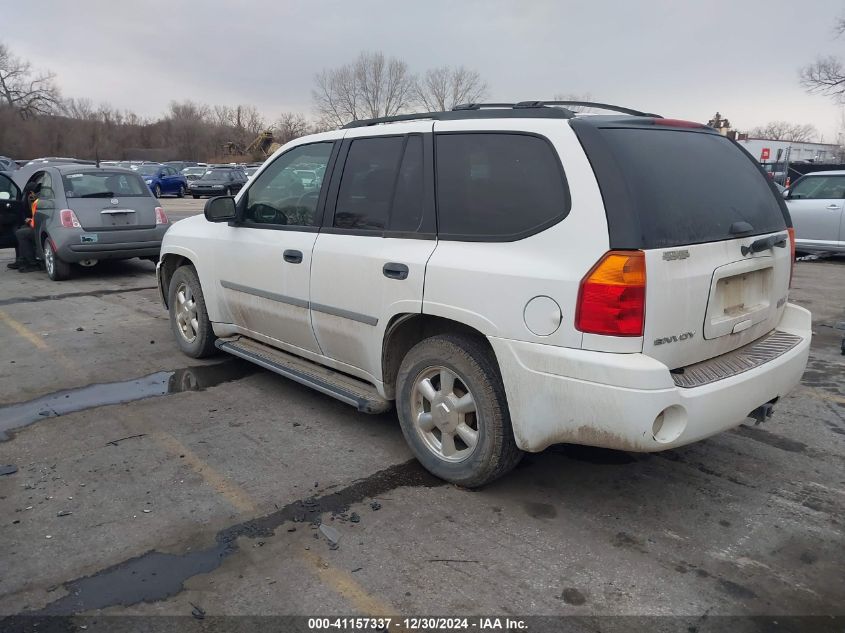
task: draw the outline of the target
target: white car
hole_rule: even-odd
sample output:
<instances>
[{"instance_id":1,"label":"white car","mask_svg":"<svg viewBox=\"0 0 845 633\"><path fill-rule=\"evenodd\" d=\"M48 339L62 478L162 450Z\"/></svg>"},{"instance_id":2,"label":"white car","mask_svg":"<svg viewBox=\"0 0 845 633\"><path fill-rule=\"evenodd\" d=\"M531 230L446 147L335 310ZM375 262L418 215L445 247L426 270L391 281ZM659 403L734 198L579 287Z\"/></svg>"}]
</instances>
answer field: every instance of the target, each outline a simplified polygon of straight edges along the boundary
<instances>
[{"instance_id":1,"label":"white car","mask_svg":"<svg viewBox=\"0 0 845 633\"><path fill-rule=\"evenodd\" d=\"M843 219L845 200L845 171L821 171L808 174L800 178L784 193L789 211L794 223L797 250L811 253L828 252L845 254L845 223Z\"/></svg>"},{"instance_id":2,"label":"white car","mask_svg":"<svg viewBox=\"0 0 845 633\"><path fill-rule=\"evenodd\" d=\"M480 486L512 469L523 453L566 442L633 451L662 451L705 438L753 418L762 423L771 413L772 405L798 383L807 362L811 336L810 312L787 302L793 257L789 217L784 204L747 153L708 127L618 108L623 114L577 116L558 102L534 102L506 107L468 106L449 112L352 122L343 129L299 138L279 149L236 198L218 197L207 202L204 214L175 224L166 235L156 273L177 343L191 357L207 356L220 348L371 413L395 408L405 437L420 462L435 475L464 486ZM326 172L318 190L306 188L298 174L303 165Z\"/></svg>"}]
</instances>

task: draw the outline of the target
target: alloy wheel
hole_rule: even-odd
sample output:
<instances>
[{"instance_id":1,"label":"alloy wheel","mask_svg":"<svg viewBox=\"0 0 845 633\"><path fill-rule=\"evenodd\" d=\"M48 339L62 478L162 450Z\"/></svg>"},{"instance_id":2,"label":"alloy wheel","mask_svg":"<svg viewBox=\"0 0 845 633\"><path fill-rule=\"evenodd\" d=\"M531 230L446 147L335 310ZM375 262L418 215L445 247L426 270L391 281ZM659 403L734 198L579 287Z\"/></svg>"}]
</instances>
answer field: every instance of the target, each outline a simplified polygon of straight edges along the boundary
<instances>
[{"instance_id":1,"label":"alloy wheel","mask_svg":"<svg viewBox=\"0 0 845 633\"><path fill-rule=\"evenodd\" d=\"M414 427L426 447L438 458L450 462L460 462L470 457L478 445L480 428L480 423L474 397L463 379L455 372L445 367L440 366L428 368L419 374L414 382L411 398L411 404Z\"/></svg>"},{"instance_id":2,"label":"alloy wheel","mask_svg":"<svg viewBox=\"0 0 845 633\"><path fill-rule=\"evenodd\" d=\"M196 339L199 327L197 312L197 305L189 285L182 283L178 287L176 293L175 317L181 335L188 343L192 343Z\"/></svg>"}]
</instances>

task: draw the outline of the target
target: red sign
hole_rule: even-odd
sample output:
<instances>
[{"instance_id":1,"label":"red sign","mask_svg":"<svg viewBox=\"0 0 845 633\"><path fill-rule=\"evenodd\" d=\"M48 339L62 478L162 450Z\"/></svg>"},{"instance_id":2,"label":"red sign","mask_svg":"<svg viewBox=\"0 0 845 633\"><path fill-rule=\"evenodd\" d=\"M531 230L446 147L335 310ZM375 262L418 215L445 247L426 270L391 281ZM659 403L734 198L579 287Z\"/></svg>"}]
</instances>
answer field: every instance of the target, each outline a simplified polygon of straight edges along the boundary
<instances>
[{"instance_id":1,"label":"red sign","mask_svg":"<svg viewBox=\"0 0 845 633\"><path fill-rule=\"evenodd\" d=\"M761 153L761 159L762 161L769 160L770 156L770 148L762 148Z\"/></svg>"}]
</instances>

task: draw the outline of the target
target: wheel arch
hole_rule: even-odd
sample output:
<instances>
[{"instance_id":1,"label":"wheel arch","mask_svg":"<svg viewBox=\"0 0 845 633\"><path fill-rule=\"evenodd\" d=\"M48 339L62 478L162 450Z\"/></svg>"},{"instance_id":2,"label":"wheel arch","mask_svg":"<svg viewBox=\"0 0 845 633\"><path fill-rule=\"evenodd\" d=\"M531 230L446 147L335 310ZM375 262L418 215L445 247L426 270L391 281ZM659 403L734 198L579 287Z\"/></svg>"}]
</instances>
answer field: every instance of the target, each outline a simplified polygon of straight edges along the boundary
<instances>
[{"instance_id":1,"label":"wheel arch","mask_svg":"<svg viewBox=\"0 0 845 633\"><path fill-rule=\"evenodd\" d=\"M404 313L393 317L385 330L382 351L382 377L386 397L393 400L396 395L396 380L402 360L411 348L424 339L443 334L457 334L470 337L477 340L488 350L493 361L498 365L494 351L486 337L480 330L459 321L435 315L415 313Z\"/></svg>"},{"instance_id":2,"label":"wheel arch","mask_svg":"<svg viewBox=\"0 0 845 633\"><path fill-rule=\"evenodd\" d=\"M172 277L176 270L183 266L192 266L196 271L196 266L193 260L184 254L176 253L163 253L160 260L158 277L160 294L162 298L164 305L169 308L168 301L168 291Z\"/></svg>"}]
</instances>

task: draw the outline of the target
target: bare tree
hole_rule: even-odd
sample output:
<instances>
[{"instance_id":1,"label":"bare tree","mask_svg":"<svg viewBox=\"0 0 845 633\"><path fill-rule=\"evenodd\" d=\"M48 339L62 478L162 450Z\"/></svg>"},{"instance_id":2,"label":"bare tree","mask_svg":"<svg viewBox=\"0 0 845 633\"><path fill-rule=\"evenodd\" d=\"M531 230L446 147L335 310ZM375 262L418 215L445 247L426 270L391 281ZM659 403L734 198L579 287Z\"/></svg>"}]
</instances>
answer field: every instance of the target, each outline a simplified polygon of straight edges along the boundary
<instances>
[{"instance_id":1,"label":"bare tree","mask_svg":"<svg viewBox=\"0 0 845 633\"><path fill-rule=\"evenodd\" d=\"M429 70L415 82L413 92L415 101L428 111L448 111L458 104L478 102L487 96L488 87L477 71L460 66L456 67L443 66Z\"/></svg>"},{"instance_id":2,"label":"bare tree","mask_svg":"<svg viewBox=\"0 0 845 633\"><path fill-rule=\"evenodd\" d=\"M51 72L35 72L29 62L14 56L5 44L0 43L0 104L13 108L24 119L43 114L49 114L59 109L61 100L59 90L54 81L55 77Z\"/></svg>"},{"instance_id":3,"label":"bare tree","mask_svg":"<svg viewBox=\"0 0 845 633\"><path fill-rule=\"evenodd\" d=\"M308 124L304 116L300 113L288 112L283 112L275 125L275 136L278 143L284 144L296 138L303 136L308 133Z\"/></svg>"},{"instance_id":4,"label":"bare tree","mask_svg":"<svg viewBox=\"0 0 845 633\"><path fill-rule=\"evenodd\" d=\"M800 83L809 94L817 94L831 97L838 103L845 103L845 67L839 58L832 56L819 56L815 61L801 68L799 73ZM836 19L833 29L834 36L838 38L845 33L845 14Z\"/></svg>"},{"instance_id":5,"label":"bare tree","mask_svg":"<svg viewBox=\"0 0 845 633\"><path fill-rule=\"evenodd\" d=\"M554 95L553 101L580 101L584 102L591 101L591 95L588 93L579 94L573 93L559 93ZM595 109L588 106L570 106L567 108L575 112L581 112L581 113L594 111Z\"/></svg>"},{"instance_id":6,"label":"bare tree","mask_svg":"<svg viewBox=\"0 0 845 633\"><path fill-rule=\"evenodd\" d=\"M382 52L362 52L354 62L334 69L325 69L315 76L315 84L312 95L318 118L339 126L356 119L395 115L409 106L413 97L414 78L409 71L406 63L396 58L386 58Z\"/></svg>"},{"instance_id":7,"label":"bare tree","mask_svg":"<svg viewBox=\"0 0 845 633\"><path fill-rule=\"evenodd\" d=\"M811 142L818 137L818 132L814 126L810 124L798 124L781 121L772 121L763 126L759 126L751 130L748 134L752 137L773 140L780 140L792 142Z\"/></svg>"}]
</instances>

